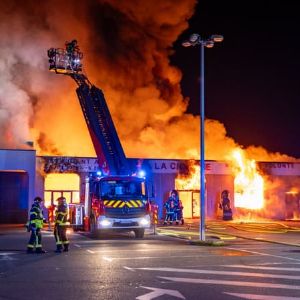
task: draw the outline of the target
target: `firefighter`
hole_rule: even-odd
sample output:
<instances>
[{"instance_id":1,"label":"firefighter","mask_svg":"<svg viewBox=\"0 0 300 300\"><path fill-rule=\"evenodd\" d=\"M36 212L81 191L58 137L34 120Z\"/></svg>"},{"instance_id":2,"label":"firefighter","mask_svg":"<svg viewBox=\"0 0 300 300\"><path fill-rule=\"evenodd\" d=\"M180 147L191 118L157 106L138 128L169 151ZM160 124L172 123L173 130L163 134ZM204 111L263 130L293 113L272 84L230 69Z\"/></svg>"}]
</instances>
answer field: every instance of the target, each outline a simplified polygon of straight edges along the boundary
<instances>
[{"instance_id":1,"label":"firefighter","mask_svg":"<svg viewBox=\"0 0 300 300\"><path fill-rule=\"evenodd\" d=\"M65 42L66 49L67 53L71 56L73 55L75 51L79 51L79 48L77 40L73 39L75 40L73 40L70 42Z\"/></svg>"},{"instance_id":2,"label":"firefighter","mask_svg":"<svg viewBox=\"0 0 300 300\"><path fill-rule=\"evenodd\" d=\"M164 206L166 209L166 216L164 221L164 225L168 224L167 223L172 225L174 220L175 220L175 210L177 202L177 197L178 199L177 192L178 191L172 190L168 199L164 205Z\"/></svg>"},{"instance_id":3,"label":"firefighter","mask_svg":"<svg viewBox=\"0 0 300 300\"><path fill-rule=\"evenodd\" d=\"M27 223L27 228L28 232L32 232L27 246L27 253L34 253L34 249L36 254L37 253L45 253L47 252L42 249L42 245L41 243L42 239L41 230L43 227L43 223L45 220L43 216L43 212L41 208L42 198L40 197L35 197L29 214L29 220Z\"/></svg>"},{"instance_id":4,"label":"firefighter","mask_svg":"<svg viewBox=\"0 0 300 300\"><path fill-rule=\"evenodd\" d=\"M69 222L68 221L68 208L65 197L60 197L57 199L58 205L56 211L55 219L54 234L56 242L56 253L67 252L68 252L69 248L69 242L67 236L67 230Z\"/></svg>"},{"instance_id":5,"label":"firefighter","mask_svg":"<svg viewBox=\"0 0 300 300\"><path fill-rule=\"evenodd\" d=\"M221 201L219 206L223 211L223 220L232 220L232 210L230 205L229 192L228 190L223 190L221 194Z\"/></svg>"},{"instance_id":6,"label":"firefighter","mask_svg":"<svg viewBox=\"0 0 300 300\"><path fill-rule=\"evenodd\" d=\"M180 221L181 225L185 224L184 223L183 214L183 208L184 208L182 204L182 202L179 198L178 196L175 207L175 217L176 225L178 225Z\"/></svg>"},{"instance_id":7,"label":"firefighter","mask_svg":"<svg viewBox=\"0 0 300 300\"><path fill-rule=\"evenodd\" d=\"M182 225L184 224L183 215L183 206L181 200L179 199L179 195L177 190L172 190L170 193L171 196L169 197L173 200L174 204L174 217L173 219L176 223L177 226L179 223L179 221Z\"/></svg>"}]
</instances>

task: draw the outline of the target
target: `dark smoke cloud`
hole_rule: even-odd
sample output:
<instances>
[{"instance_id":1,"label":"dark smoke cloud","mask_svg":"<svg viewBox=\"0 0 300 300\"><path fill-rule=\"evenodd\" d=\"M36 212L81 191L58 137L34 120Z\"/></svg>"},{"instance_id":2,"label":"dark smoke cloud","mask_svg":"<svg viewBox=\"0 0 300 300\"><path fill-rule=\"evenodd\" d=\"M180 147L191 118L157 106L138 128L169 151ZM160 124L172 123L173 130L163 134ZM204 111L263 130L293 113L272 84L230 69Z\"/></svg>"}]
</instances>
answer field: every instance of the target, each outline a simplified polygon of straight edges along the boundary
<instances>
[{"instance_id":1,"label":"dark smoke cloud","mask_svg":"<svg viewBox=\"0 0 300 300\"><path fill-rule=\"evenodd\" d=\"M94 154L74 92L74 84L64 78L56 78L47 72L47 60L45 56L47 49L51 47L62 47L65 41L74 38L78 39L86 57L84 62L88 76L104 90L121 137L124 141L124 146L129 155L136 156L131 145L147 143L153 145L157 143L155 133L161 131L175 117L182 117L187 105L187 100L182 98L180 87L181 72L170 64L168 57L172 44L178 36L188 25L187 20L191 17L196 0L154 1L56 1L1 1L0 45L1 51L1 87L0 101L1 105L0 118L2 136L11 137L1 141L1 146L23 147L27 140L35 140L35 145L42 154L47 147L39 142L41 133L48 135L46 140L53 140L59 149L66 154L78 154L85 155ZM159 143L163 143L169 133L165 132L165 136ZM75 124L66 125L75 119L79 121ZM72 136L74 128L78 135ZM154 132L154 137L148 134Z\"/></svg>"},{"instance_id":2,"label":"dark smoke cloud","mask_svg":"<svg viewBox=\"0 0 300 300\"><path fill-rule=\"evenodd\" d=\"M95 155L80 107L75 92L76 85L71 79L48 72L46 49L53 47L63 47L66 40L77 39L84 54L84 69L89 79L103 90L127 157L199 158L199 117L185 113L189 100L183 98L180 87L181 71L170 64L169 56L172 52L172 46L178 37L188 26L188 20L192 15L197 0L150 0L146 1L136 0L92 0L82 1L64 0L39 1L33 0L1 0L0 5L0 133L2 137L0 144L0 148L27 148L32 140L39 154L56 154L86 156ZM227 135L224 125L215 120L206 120L206 159L227 159L229 153L239 145ZM271 156L266 150L259 147L250 147L249 152L254 159L270 160L291 159L276 153Z\"/></svg>"}]
</instances>

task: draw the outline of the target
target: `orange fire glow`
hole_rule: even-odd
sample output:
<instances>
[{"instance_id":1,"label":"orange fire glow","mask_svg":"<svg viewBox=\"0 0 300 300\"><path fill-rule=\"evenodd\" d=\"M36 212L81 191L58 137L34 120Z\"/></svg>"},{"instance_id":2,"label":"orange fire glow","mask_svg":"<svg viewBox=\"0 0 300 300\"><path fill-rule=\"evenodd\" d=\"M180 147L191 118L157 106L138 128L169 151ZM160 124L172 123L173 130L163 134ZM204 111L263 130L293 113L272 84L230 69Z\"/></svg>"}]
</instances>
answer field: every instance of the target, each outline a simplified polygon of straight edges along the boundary
<instances>
[{"instance_id":1,"label":"orange fire glow","mask_svg":"<svg viewBox=\"0 0 300 300\"><path fill-rule=\"evenodd\" d=\"M230 163L234 176L234 206L237 207L251 209L262 209L264 206L264 179L259 173L257 169L255 160L246 158L246 152L240 148L236 148L232 153L230 159ZM192 165L190 168L190 174L187 176L179 176L175 181L175 187L179 190L200 190L200 169L199 165Z\"/></svg>"},{"instance_id":2,"label":"orange fire glow","mask_svg":"<svg viewBox=\"0 0 300 300\"><path fill-rule=\"evenodd\" d=\"M241 207L251 209L259 209L263 208L264 204L264 181L262 176L258 173L255 160L251 160L246 158L244 154L239 148L232 153L233 161L233 171L235 175L234 184L234 203L235 207Z\"/></svg>"},{"instance_id":3,"label":"orange fire glow","mask_svg":"<svg viewBox=\"0 0 300 300\"><path fill-rule=\"evenodd\" d=\"M200 166L198 165L192 165L190 168L190 174L186 177L179 176L179 177L175 179L175 188L178 190L200 190Z\"/></svg>"}]
</instances>

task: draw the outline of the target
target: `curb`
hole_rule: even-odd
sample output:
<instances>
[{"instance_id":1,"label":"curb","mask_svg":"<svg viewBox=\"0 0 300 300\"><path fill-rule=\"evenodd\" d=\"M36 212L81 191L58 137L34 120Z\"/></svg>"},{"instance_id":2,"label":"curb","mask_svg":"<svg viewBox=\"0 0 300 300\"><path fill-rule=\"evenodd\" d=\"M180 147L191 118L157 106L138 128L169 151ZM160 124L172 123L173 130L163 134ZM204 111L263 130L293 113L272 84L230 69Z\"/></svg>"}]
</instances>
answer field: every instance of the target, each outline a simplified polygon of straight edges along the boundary
<instances>
[{"instance_id":1,"label":"curb","mask_svg":"<svg viewBox=\"0 0 300 300\"><path fill-rule=\"evenodd\" d=\"M300 244L296 244L292 243L278 241L270 240L263 238L254 238L242 236L236 234L232 234L220 233L216 231L210 231L216 233L216 234L220 234L230 236L234 236L234 237L248 240L252 240L257 241L270 243L284 245L291 246L300 247Z\"/></svg>"},{"instance_id":2,"label":"curb","mask_svg":"<svg viewBox=\"0 0 300 300\"><path fill-rule=\"evenodd\" d=\"M265 238L245 237L245 236L233 233L227 233L216 231L209 229L209 232L206 231L206 235L212 238L218 239L218 241L214 241L214 243L224 243L224 240L228 241L231 240L238 238L247 240L251 240L259 242L264 242L283 245L289 246L300 247L300 242L299 244L286 242L282 241L278 241L270 240ZM212 241L210 240L207 241L193 240L190 239L186 236L187 232L182 232L174 230L165 230L165 234L163 232L159 232L160 235L165 235L175 237L187 240L189 244L200 245L212 246ZM189 234L193 235L190 231Z\"/></svg>"},{"instance_id":3,"label":"curb","mask_svg":"<svg viewBox=\"0 0 300 300\"><path fill-rule=\"evenodd\" d=\"M216 247L225 246L225 245L224 241L220 240L216 241L210 240L205 241L199 240L191 240L193 241L189 241L190 246L191 245L204 246L211 246Z\"/></svg>"}]
</instances>

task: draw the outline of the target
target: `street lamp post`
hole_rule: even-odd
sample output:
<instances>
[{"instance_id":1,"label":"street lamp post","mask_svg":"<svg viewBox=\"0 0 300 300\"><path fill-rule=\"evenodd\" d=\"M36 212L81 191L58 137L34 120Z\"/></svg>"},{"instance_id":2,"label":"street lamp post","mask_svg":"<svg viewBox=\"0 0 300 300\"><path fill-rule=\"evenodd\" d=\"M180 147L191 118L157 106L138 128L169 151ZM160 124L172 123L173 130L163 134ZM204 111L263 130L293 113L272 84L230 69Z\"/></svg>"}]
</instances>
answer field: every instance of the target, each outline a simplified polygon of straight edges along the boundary
<instances>
[{"instance_id":1,"label":"street lamp post","mask_svg":"<svg viewBox=\"0 0 300 300\"><path fill-rule=\"evenodd\" d=\"M205 241L205 141L205 107L205 99L204 84L205 80L204 65L204 47L212 48L215 42L223 42L223 35L212 35L207 39L202 39L199 34L192 34L187 41L185 41L181 44L185 47L200 45L200 77L201 75L200 84L200 218L199 233L199 237L201 241Z\"/></svg>"}]
</instances>

